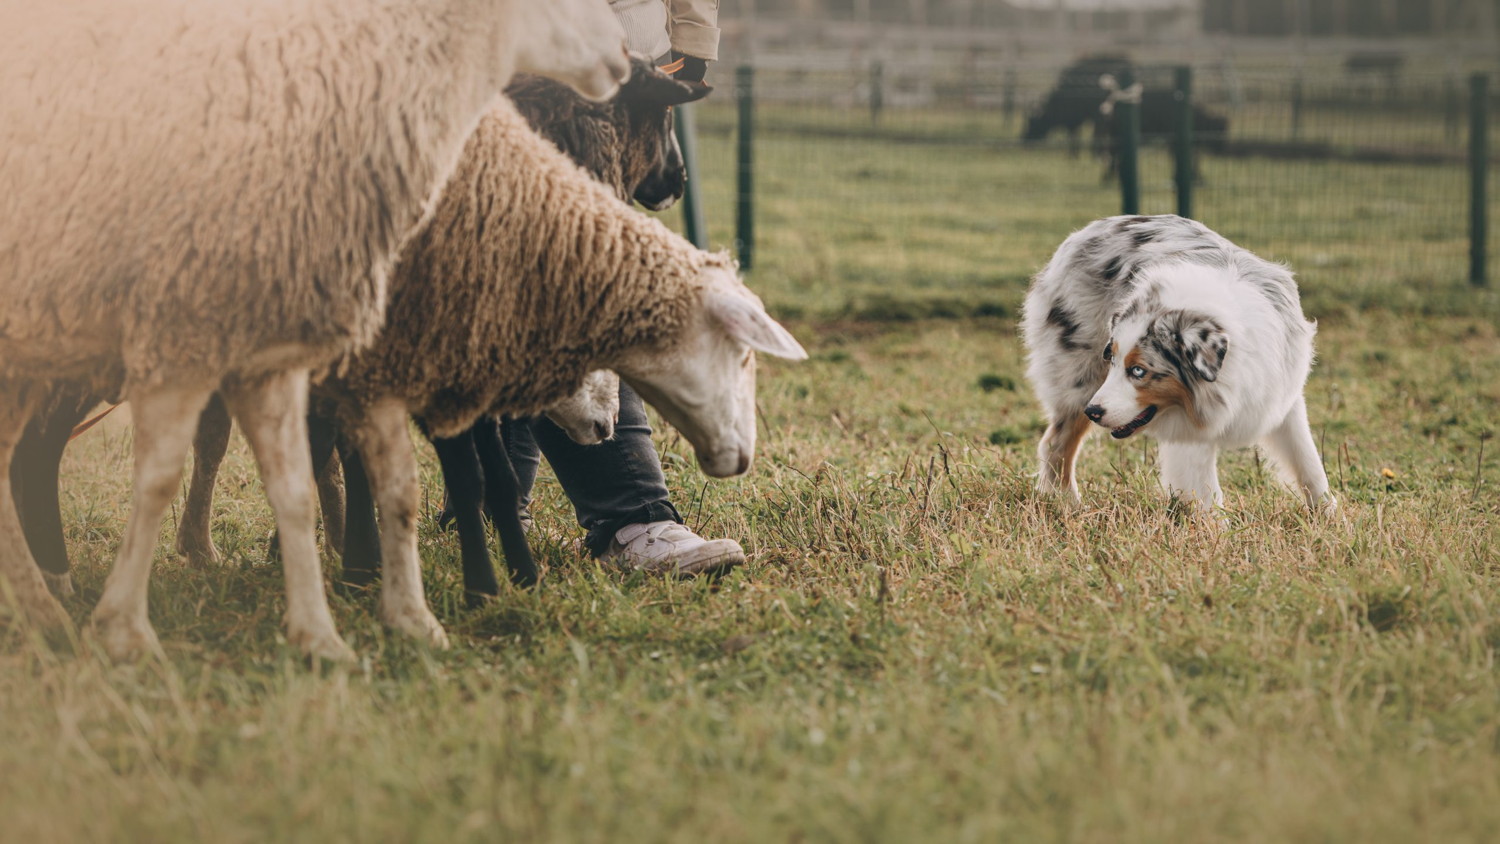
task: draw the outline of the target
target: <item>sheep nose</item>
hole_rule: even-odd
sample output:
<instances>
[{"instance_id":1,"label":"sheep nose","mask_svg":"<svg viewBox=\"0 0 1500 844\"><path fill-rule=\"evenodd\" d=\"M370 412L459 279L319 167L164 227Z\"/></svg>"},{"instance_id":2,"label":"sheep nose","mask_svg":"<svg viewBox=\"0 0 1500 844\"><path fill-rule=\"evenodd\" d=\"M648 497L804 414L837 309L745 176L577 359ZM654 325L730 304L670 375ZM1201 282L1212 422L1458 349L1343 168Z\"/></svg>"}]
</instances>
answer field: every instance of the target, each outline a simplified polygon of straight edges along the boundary
<instances>
[{"instance_id":1,"label":"sheep nose","mask_svg":"<svg viewBox=\"0 0 1500 844\"><path fill-rule=\"evenodd\" d=\"M747 472L750 466L752 456L748 453L742 452L739 457L736 474L741 475Z\"/></svg>"},{"instance_id":2,"label":"sheep nose","mask_svg":"<svg viewBox=\"0 0 1500 844\"><path fill-rule=\"evenodd\" d=\"M613 435L612 425L601 421L596 421L594 424L595 433L599 441L605 441L611 439Z\"/></svg>"},{"instance_id":3,"label":"sheep nose","mask_svg":"<svg viewBox=\"0 0 1500 844\"><path fill-rule=\"evenodd\" d=\"M1094 404L1087 406L1084 410L1084 415L1093 422L1097 423L1101 420L1105 413L1105 409L1101 405Z\"/></svg>"}]
</instances>

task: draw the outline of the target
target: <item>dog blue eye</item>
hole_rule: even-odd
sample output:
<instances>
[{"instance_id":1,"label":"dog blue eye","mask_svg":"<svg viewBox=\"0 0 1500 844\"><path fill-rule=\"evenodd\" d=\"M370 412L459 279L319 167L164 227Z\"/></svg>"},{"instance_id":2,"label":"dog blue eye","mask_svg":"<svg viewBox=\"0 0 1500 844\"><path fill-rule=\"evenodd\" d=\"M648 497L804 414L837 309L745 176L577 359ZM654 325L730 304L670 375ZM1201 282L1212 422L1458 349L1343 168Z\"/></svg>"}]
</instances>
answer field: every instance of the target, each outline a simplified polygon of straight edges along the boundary
<instances>
[{"instance_id":1,"label":"dog blue eye","mask_svg":"<svg viewBox=\"0 0 1500 844\"><path fill-rule=\"evenodd\" d=\"M1133 366L1128 371L1130 377L1138 379L1143 378L1146 374L1146 370L1140 366Z\"/></svg>"}]
</instances>

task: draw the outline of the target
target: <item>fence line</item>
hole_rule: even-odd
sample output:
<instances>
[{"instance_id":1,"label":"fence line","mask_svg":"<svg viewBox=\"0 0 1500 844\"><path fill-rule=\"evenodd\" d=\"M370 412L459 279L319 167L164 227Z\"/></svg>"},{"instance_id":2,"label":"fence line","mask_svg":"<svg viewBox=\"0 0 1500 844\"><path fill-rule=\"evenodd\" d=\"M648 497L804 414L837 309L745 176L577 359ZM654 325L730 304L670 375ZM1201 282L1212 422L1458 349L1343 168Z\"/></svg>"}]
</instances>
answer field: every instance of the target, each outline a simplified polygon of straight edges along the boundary
<instances>
[{"instance_id":1,"label":"fence line","mask_svg":"<svg viewBox=\"0 0 1500 844\"><path fill-rule=\"evenodd\" d=\"M874 84L866 101L827 96L848 89L848 74L755 67L736 74L736 95L699 104L699 144L706 172L689 180L710 210L714 243L730 243L761 278L788 285L828 284L828 311L878 311L889 296L925 303L912 314L999 312L1015 297L999 289L1022 284L1064 234L1091 219L1123 210L1190 215L1255 250L1320 276L1361 275L1353 283L1414 296L1435 284L1480 279L1494 216L1486 213L1489 148L1453 125L1450 74L1406 74L1392 93L1313 78L1294 69L1229 78L1209 68L1130 66L1143 88L1134 156L1121 154L1129 132L1101 132L1096 104L1042 126L1047 104L1070 93L1060 77L989 78L974 84L1016 87L1012 99L1037 104L1027 114L959 101L925 108L893 104ZM1097 74L1086 74L1075 92L1102 98ZM862 71L875 81L901 72L887 64ZM1473 99L1487 109L1496 92L1490 88ZM774 94L790 87L794 76L798 95L789 101ZM1133 171L1135 190L1123 189Z\"/></svg>"}]
</instances>

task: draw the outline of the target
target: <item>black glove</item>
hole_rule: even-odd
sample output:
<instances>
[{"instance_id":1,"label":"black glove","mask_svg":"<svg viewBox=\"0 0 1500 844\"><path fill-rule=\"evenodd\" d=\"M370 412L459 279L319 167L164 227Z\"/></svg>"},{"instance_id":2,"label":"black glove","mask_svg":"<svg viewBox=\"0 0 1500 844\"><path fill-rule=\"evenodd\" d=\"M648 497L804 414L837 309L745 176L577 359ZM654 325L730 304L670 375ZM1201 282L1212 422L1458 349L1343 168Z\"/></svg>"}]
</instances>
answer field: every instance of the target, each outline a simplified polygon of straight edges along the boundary
<instances>
[{"instance_id":1,"label":"black glove","mask_svg":"<svg viewBox=\"0 0 1500 844\"><path fill-rule=\"evenodd\" d=\"M679 53L674 50L672 56L674 62L679 59L684 63L673 75L677 80L693 83L703 83L706 76L707 66L707 60L693 56Z\"/></svg>"}]
</instances>

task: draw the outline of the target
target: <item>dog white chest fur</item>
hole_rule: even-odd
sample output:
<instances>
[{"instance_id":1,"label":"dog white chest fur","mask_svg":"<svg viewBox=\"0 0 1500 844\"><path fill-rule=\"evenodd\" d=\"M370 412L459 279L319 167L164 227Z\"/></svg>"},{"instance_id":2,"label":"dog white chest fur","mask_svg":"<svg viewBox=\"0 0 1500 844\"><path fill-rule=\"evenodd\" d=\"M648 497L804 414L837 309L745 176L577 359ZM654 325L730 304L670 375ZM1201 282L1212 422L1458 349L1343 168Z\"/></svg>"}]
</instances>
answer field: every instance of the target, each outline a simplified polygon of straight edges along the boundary
<instances>
[{"instance_id":1,"label":"dog white chest fur","mask_svg":"<svg viewBox=\"0 0 1500 844\"><path fill-rule=\"evenodd\" d=\"M1307 420L1303 389L1312 364L1315 327L1302 314L1296 285L1289 270L1259 258L1194 221L1168 215L1100 219L1067 238L1033 282L1025 302L1023 329L1029 356L1028 376L1049 417L1039 451L1039 488L1079 498L1074 470L1079 447L1094 423L1122 440L1140 431L1159 439L1162 482L1169 492L1208 509L1223 503L1215 464L1219 449L1259 444L1277 464L1283 479L1315 506L1332 507L1327 481Z\"/></svg>"}]
</instances>

